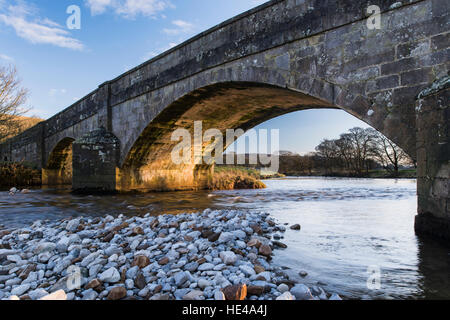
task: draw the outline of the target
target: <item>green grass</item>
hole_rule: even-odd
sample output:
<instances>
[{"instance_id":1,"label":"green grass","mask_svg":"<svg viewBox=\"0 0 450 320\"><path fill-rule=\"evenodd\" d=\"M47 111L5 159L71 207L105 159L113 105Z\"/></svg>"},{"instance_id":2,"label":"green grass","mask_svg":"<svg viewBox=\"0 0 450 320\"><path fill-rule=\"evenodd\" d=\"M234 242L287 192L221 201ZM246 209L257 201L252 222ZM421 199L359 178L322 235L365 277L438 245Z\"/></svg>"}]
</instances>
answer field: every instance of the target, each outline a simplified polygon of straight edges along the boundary
<instances>
[{"instance_id":1,"label":"green grass","mask_svg":"<svg viewBox=\"0 0 450 320\"><path fill-rule=\"evenodd\" d=\"M267 187L263 182L259 181L261 177L258 170L250 168L229 166L216 166L213 175L210 180L208 184L208 188L212 190L222 190L245 189L262 189Z\"/></svg>"}]
</instances>

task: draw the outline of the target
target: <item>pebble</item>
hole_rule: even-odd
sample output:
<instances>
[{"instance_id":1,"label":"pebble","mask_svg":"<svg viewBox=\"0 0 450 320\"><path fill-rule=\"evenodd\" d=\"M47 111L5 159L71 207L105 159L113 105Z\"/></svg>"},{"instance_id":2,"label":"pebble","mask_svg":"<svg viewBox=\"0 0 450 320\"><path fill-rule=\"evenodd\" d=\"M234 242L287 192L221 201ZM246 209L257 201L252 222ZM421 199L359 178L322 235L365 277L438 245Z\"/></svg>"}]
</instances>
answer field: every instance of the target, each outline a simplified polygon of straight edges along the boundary
<instances>
[{"instance_id":1,"label":"pebble","mask_svg":"<svg viewBox=\"0 0 450 320\"><path fill-rule=\"evenodd\" d=\"M100 281L105 282L111 283L115 283L119 282L121 278L120 274L116 268L112 267L110 268L99 275L99 277Z\"/></svg>"},{"instance_id":2,"label":"pebble","mask_svg":"<svg viewBox=\"0 0 450 320\"><path fill-rule=\"evenodd\" d=\"M124 298L127 296L127 292L126 288L122 287L114 287L109 292L107 298L109 300L119 300Z\"/></svg>"},{"instance_id":3,"label":"pebble","mask_svg":"<svg viewBox=\"0 0 450 320\"><path fill-rule=\"evenodd\" d=\"M78 227L80 223L81 222L77 219L72 219L74 220L71 220L67 223L66 230L72 232L74 232Z\"/></svg>"},{"instance_id":4,"label":"pebble","mask_svg":"<svg viewBox=\"0 0 450 320\"><path fill-rule=\"evenodd\" d=\"M214 264L210 263L204 263L202 264L198 267L199 272L200 271L204 271L211 270L216 266Z\"/></svg>"},{"instance_id":5,"label":"pebble","mask_svg":"<svg viewBox=\"0 0 450 320\"><path fill-rule=\"evenodd\" d=\"M276 300L296 300L295 297L289 292L287 291L285 292L276 298Z\"/></svg>"},{"instance_id":6,"label":"pebble","mask_svg":"<svg viewBox=\"0 0 450 320\"><path fill-rule=\"evenodd\" d=\"M337 301L338 300L342 300L342 298L337 294L333 293L329 299L329 300L333 300Z\"/></svg>"},{"instance_id":7,"label":"pebble","mask_svg":"<svg viewBox=\"0 0 450 320\"><path fill-rule=\"evenodd\" d=\"M297 300L311 300L314 298L313 297L310 290L306 285L302 284L298 284L291 288L290 293L291 293L295 296Z\"/></svg>"},{"instance_id":8,"label":"pebble","mask_svg":"<svg viewBox=\"0 0 450 320\"><path fill-rule=\"evenodd\" d=\"M289 289L288 285L284 284L280 284L277 288L277 292L278 291L282 293L286 293L285 292L289 291Z\"/></svg>"},{"instance_id":9,"label":"pebble","mask_svg":"<svg viewBox=\"0 0 450 320\"><path fill-rule=\"evenodd\" d=\"M26 292L31 288L31 285L29 284L25 284L18 286L11 290L11 295L21 296L22 295Z\"/></svg>"},{"instance_id":10,"label":"pebble","mask_svg":"<svg viewBox=\"0 0 450 320\"><path fill-rule=\"evenodd\" d=\"M230 251L224 251L220 253L220 257L225 264L228 265L233 265L235 264L237 260L237 256L234 252Z\"/></svg>"},{"instance_id":11,"label":"pebble","mask_svg":"<svg viewBox=\"0 0 450 320\"><path fill-rule=\"evenodd\" d=\"M183 296L183 300L199 300L199 298L203 296L203 292L198 290L194 290Z\"/></svg>"},{"instance_id":12,"label":"pebble","mask_svg":"<svg viewBox=\"0 0 450 320\"><path fill-rule=\"evenodd\" d=\"M255 275L256 275L256 274L255 270L251 267L247 265L241 265L239 268L245 275L249 277Z\"/></svg>"}]
</instances>

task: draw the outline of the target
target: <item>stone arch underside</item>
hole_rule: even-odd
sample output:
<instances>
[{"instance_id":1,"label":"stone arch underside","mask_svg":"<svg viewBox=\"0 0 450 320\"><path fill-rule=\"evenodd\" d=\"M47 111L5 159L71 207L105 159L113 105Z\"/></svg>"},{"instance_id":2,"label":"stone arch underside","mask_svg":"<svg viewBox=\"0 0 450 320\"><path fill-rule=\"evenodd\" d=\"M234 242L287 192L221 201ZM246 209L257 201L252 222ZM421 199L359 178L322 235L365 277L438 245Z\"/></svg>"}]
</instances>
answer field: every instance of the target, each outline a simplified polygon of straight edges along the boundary
<instances>
[{"instance_id":1,"label":"stone arch underside","mask_svg":"<svg viewBox=\"0 0 450 320\"><path fill-rule=\"evenodd\" d=\"M46 167L42 169L42 185L72 185L72 159L73 155L72 148L72 143L76 140L68 136L57 143L50 154Z\"/></svg>"},{"instance_id":2,"label":"stone arch underside","mask_svg":"<svg viewBox=\"0 0 450 320\"><path fill-rule=\"evenodd\" d=\"M218 129L222 132L225 150L229 145L225 144L225 129L242 129L246 131L266 121L284 114L301 110L326 108L341 109L350 113L364 121L364 117L359 115L353 109L339 107L331 102L297 91L269 84L250 82L225 82L203 87L185 95L168 106L147 125L128 152L121 167L118 182L119 189L126 190L179 190L200 189L204 187L212 172L214 166L206 165L194 165L194 151L191 152L192 158L191 164L174 164L171 157L172 150L180 141L171 141L172 133L179 128L187 129L194 136L194 121L202 121L203 133L209 129ZM208 143L204 142L202 147L204 151L215 140ZM382 128L375 128L382 132Z\"/></svg>"}]
</instances>

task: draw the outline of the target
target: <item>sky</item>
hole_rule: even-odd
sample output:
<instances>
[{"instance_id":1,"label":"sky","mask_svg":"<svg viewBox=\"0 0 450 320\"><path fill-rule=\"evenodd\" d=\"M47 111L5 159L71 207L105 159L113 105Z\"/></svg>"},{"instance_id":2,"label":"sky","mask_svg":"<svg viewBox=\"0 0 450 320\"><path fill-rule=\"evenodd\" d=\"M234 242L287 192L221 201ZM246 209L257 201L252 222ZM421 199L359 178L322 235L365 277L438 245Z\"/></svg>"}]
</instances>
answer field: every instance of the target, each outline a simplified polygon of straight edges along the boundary
<instances>
[{"instance_id":1,"label":"sky","mask_svg":"<svg viewBox=\"0 0 450 320\"><path fill-rule=\"evenodd\" d=\"M98 0L0 0L0 65L14 64L17 68L24 86L31 91L26 105L33 108L29 115L47 119L97 88L101 84L115 77L203 31L256 6L265 2L265 0ZM361 122L343 111L329 110L311 110L293 113L274 119L261 125L256 128L280 128L280 149L303 153L312 151L322 138L333 138L354 126L366 126ZM68 11L69 6L77 6L80 10L80 29L69 29L67 22L75 11Z\"/></svg>"}]
</instances>

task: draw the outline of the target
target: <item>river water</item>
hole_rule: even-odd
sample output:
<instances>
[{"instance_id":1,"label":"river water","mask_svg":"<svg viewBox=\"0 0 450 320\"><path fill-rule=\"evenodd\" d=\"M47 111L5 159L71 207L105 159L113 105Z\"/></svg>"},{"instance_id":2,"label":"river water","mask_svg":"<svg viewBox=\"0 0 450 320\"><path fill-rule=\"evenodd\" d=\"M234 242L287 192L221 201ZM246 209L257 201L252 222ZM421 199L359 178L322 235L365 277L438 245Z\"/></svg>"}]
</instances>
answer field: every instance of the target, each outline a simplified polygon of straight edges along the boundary
<instances>
[{"instance_id":1,"label":"river water","mask_svg":"<svg viewBox=\"0 0 450 320\"><path fill-rule=\"evenodd\" d=\"M300 177L264 181L268 188L261 190L206 191L188 192L136 194L105 196L83 196L71 195L70 190L38 189L26 194L11 196L6 192L0 192L0 223L8 228L28 226L37 219L57 219L67 216L96 216L110 214L115 215L122 214L129 215L150 213L157 214L193 212L209 208L216 209L233 208L268 212L281 223L287 224L288 229L281 241L288 245L287 249L275 251L274 262L283 267L290 276L307 285L319 284L329 292L335 292L348 299L450 299L450 248L430 240L418 239L414 232L414 220L417 210L416 181L412 179L397 180L393 179L305 178ZM302 227L301 231L290 230L289 226L298 222ZM299 276L299 271L305 271L309 274L303 278Z\"/></svg>"}]
</instances>

